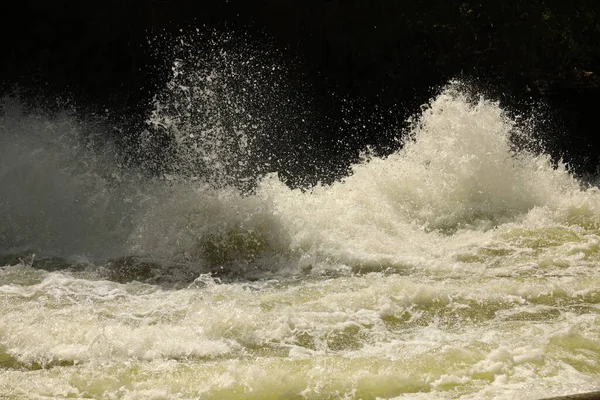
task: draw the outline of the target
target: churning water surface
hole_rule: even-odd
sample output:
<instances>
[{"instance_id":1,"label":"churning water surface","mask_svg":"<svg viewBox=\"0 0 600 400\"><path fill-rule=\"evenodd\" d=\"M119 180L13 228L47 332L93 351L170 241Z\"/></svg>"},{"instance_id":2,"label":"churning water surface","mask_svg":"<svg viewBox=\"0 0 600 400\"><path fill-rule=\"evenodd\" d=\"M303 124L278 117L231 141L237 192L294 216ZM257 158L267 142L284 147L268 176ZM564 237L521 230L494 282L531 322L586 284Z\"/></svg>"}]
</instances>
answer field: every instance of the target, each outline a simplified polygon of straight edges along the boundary
<instances>
[{"instance_id":1,"label":"churning water surface","mask_svg":"<svg viewBox=\"0 0 600 400\"><path fill-rule=\"evenodd\" d=\"M260 175L253 188L243 190L227 181L228 174L243 174L254 165L242 157L253 144L242 128L232 140L216 122L196 131L188 109L197 96L211 96L209 73L200 92L178 84L170 88L189 94L187 106L157 107L148 124L170 130L177 144L187 149L177 155L205 171L203 178L174 171L163 179L151 179L132 168L120 166L116 152L72 114L43 115L24 111L18 102L5 98L0 123L0 251L0 398L352 399L398 398L407 399L531 399L600 389L600 192L583 184L548 157L512 143L528 134L493 101L468 96L457 83L447 86L417 117L403 147L387 157L365 156L343 180L305 190L288 188L273 172Z\"/></svg>"}]
</instances>

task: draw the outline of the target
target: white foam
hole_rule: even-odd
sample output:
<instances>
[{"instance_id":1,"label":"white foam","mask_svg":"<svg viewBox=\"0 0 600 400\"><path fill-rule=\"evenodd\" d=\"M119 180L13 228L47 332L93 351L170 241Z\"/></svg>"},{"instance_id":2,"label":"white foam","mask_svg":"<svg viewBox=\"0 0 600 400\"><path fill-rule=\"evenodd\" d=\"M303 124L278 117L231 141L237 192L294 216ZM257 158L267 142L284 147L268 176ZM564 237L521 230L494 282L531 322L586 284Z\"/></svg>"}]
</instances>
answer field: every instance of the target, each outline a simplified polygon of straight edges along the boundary
<instances>
[{"instance_id":1,"label":"white foam","mask_svg":"<svg viewBox=\"0 0 600 400\"><path fill-rule=\"evenodd\" d=\"M204 183L154 182L132 216L131 230L121 237L126 251L197 266L198 280L179 290L137 282L123 284L102 280L88 272L43 272L23 263L0 269L0 392L9 396L136 398L270 398L516 398L541 397L600 389L598 325L600 274L600 206L597 189L583 187L560 165L555 168L546 156L511 149L510 138L517 128L495 103L482 99L474 103L452 86L435 99L417 123L412 138L402 149L386 158L371 157L356 165L351 176L330 186L319 186L307 191L289 189L273 174L262 179L254 195ZM217 278L205 272L223 267L241 276L255 268L269 270L272 280L252 283ZM62 183L69 186L73 176Z\"/></svg>"}]
</instances>

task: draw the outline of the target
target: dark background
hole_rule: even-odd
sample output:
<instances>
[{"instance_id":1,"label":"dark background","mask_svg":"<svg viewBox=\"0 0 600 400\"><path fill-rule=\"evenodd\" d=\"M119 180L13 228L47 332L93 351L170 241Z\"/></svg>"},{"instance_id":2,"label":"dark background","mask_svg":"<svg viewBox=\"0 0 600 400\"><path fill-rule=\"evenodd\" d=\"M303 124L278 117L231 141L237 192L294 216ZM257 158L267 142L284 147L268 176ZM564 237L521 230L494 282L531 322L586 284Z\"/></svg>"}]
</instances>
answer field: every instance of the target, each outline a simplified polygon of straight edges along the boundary
<instances>
[{"instance_id":1,"label":"dark background","mask_svg":"<svg viewBox=\"0 0 600 400\"><path fill-rule=\"evenodd\" d=\"M211 1L175 0L37 1L23 0L5 7L1 24L3 45L0 67L0 91L9 92L18 84L20 88L49 95L69 93L79 104L91 104L143 116L153 94L163 85L170 67L167 60L151 51L147 38L167 32L173 36L184 34L191 28L243 31L267 41L295 61L300 75L312 86L315 104L325 116L321 144L334 146L345 136L353 136L346 148L354 156L367 144L388 152L394 136L375 126L388 126L416 112L442 84L455 77L470 80L511 109L526 109L533 104L547 104L546 140L553 157L563 157L577 173L594 173L600 161L600 140L596 124L600 91L600 6L597 0L552 1L548 0L467 1L435 0L425 2L392 0L215 0ZM341 112L342 99L352 99L362 105L351 111L356 122L366 115L381 123L354 136L349 129L334 129L347 115Z\"/></svg>"}]
</instances>

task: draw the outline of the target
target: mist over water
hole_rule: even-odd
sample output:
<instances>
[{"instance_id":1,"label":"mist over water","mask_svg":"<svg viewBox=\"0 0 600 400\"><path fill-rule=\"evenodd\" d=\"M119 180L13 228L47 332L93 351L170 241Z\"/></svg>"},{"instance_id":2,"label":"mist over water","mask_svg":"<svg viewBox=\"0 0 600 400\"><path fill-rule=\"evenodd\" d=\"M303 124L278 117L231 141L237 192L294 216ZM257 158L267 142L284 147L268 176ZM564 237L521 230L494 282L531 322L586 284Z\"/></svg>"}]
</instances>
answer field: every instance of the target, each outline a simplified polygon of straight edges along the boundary
<instances>
[{"instance_id":1,"label":"mist over water","mask_svg":"<svg viewBox=\"0 0 600 400\"><path fill-rule=\"evenodd\" d=\"M599 333L600 192L571 175L565 165L553 163L533 138L531 125L511 117L495 101L475 95L462 83L450 82L413 120L402 147L385 158L366 153L343 179L302 189L288 186L281 175L293 150L299 164L312 162L302 152L311 146L294 135L296 124L307 118L309 107L288 93L283 73L265 60L219 48L201 58L176 57L166 89L157 95L135 152L138 163L133 166L100 128L69 112L50 114L25 108L16 98L4 98L0 120L0 257L0 394L15 398L49 397L58 398L418 398L535 398L600 389L600 348Z\"/></svg>"},{"instance_id":2,"label":"mist over water","mask_svg":"<svg viewBox=\"0 0 600 400\"><path fill-rule=\"evenodd\" d=\"M52 116L27 112L17 98L4 98L2 102L2 114L0 128L2 137L0 175L0 184L3 198L0 204L0 211L4 217L0 227L1 247L4 252L29 250L47 255L75 256L80 255L111 256L119 253L123 236L131 223L125 217L139 206L134 204L132 188L135 183L134 172L120 170L115 149L91 132L85 132L85 127L74 116L66 112Z\"/></svg>"}]
</instances>

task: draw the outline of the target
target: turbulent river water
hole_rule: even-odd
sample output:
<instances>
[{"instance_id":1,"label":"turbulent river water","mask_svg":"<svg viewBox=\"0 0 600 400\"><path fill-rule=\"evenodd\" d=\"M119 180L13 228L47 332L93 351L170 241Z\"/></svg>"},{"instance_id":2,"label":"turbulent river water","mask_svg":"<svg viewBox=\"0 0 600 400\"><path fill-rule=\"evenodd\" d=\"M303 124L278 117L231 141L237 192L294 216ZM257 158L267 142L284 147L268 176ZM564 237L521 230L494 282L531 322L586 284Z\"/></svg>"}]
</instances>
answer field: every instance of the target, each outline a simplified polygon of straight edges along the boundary
<instances>
[{"instance_id":1,"label":"turbulent river water","mask_svg":"<svg viewBox=\"0 0 600 400\"><path fill-rule=\"evenodd\" d=\"M401 149L386 157L365 156L345 179L306 190L288 188L275 174L262 174L252 191L192 178L150 179L117 163L112 147L100 141L74 115L27 112L13 99L4 99L0 128L0 398L245 399L533 399L600 389L600 191L572 176L564 166L522 144L527 129L507 115L496 102L467 95L456 85L449 85L423 109ZM155 125L167 123L154 115ZM218 162L218 154L205 163Z\"/></svg>"}]
</instances>

